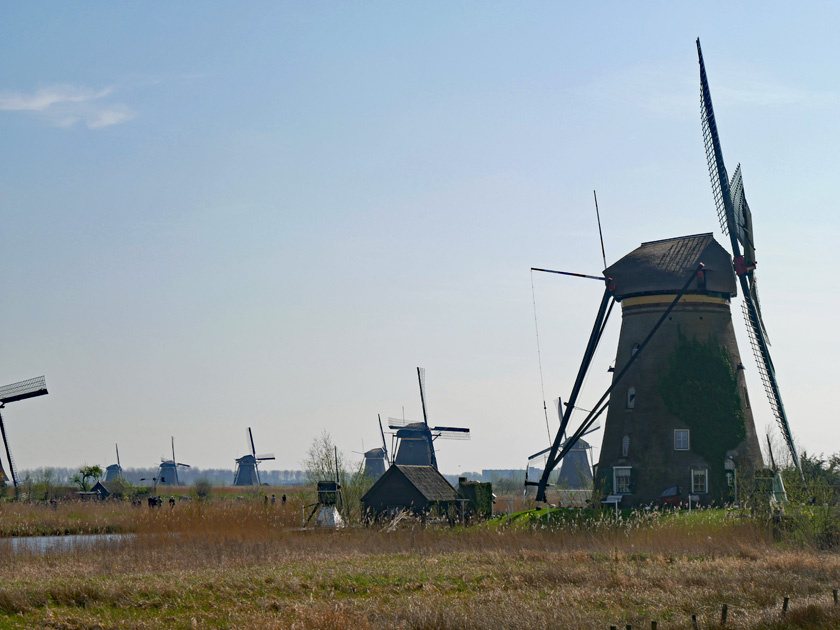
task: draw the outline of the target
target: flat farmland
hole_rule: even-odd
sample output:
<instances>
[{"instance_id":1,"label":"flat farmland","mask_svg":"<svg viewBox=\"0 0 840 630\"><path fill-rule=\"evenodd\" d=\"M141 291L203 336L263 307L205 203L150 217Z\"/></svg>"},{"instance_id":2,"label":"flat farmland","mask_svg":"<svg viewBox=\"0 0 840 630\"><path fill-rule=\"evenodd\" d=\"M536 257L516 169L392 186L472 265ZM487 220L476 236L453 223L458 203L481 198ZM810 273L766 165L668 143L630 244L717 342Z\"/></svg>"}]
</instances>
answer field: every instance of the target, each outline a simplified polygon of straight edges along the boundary
<instances>
[{"instance_id":1,"label":"flat farmland","mask_svg":"<svg viewBox=\"0 0 840 630\"><path fill-rule=\"evenodd\" d=\"M5 505L0 508L0 529L7 532L9 520L86 520L108 530L134 534L116 541L104 540L87 549L62 553L0 552L0 628L92 628L488 628L650 628L691 628L693 614L700 628L719 628L722 605L728 606L727 628L840 628L840 607L833 603L832 590L840 586L840 556L834 552L779 542L764 525L747 519L723 518L717 512L633 517L617 523L606 517L586 523L525 518L507 519L466 528L433 528L410 522L392 530L384 525L333 532L300 530L300 507L267 505L261 500L214 499L208 502L184 502L156 509L91 504L62 505L58 509ZM783 598L789 597L788 611L782 615Z\"/></svg>"}]
</instances>

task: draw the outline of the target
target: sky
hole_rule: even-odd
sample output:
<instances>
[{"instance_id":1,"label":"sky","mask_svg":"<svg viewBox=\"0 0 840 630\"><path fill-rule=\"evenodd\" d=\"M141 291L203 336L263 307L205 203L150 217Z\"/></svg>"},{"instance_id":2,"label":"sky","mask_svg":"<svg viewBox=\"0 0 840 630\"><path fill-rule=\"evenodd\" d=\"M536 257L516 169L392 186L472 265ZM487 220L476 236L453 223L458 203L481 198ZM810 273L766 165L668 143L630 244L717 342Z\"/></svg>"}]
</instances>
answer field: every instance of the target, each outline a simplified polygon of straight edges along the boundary
<instances>
[{"instance_id":1,"label":"sky","mask_svg":"<svg viewBox=\"0 0 840 630\"><path fill-rule=\"evenodd\" d=\"M701 133L695 37L700 36L728 172L740 162L754 222L763 312L786 410L800 448L814 454L840 452L834 407L837 295L828 270L840 264L836 207L840 119L836 31L840 10L834 3L688 3L428 2L190 2L98 3L41 2L0 4L0 384L45 374L50 395L8 405L2 412L18 469L112 463L117 442L123 467L154 466L175 441L177 460L203 468L231 467L246 450L246 427L252 427L257 450L276 453L268 469L299 469L313 438L326 430L349 457L380 444L377 416L422 419L415 367L425 367L429 423L471 428L471 441L438 441L439 468L448 473L523 466L558 427L550 399L568 396L603 288L598 282L529 272L532 266L597 274L603 269L593 197L597 190L608 265L648 240L713 231L724 244L716 218ZM774 424L749 350L738 299L732 309L759 433ZM613 317L579 404L594 404L608 385L620 322Z\"/></svg>"}]
</instances>

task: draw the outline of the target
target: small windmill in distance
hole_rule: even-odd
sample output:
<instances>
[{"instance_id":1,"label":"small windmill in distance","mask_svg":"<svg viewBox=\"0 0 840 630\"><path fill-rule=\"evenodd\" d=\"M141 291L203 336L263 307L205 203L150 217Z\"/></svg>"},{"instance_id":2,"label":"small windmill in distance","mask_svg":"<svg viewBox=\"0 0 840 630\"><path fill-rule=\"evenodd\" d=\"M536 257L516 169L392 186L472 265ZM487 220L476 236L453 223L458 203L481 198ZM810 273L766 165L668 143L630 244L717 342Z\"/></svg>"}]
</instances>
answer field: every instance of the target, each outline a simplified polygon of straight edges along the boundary
<instances>
[{"instance_id":1,"label":"small windmill in distance","mask_svg":"<svg viewBox=\"0 0 840 630\"><path fill-rule=\"evenodd\" d=\"M389 464L388 459L388 453L386 441L381 421L381 417L379 417L379 426L382 439L382 447L371 449L364 452L364 469L363 474L371 480L375 481L385 473Z\"/></svg>"},{"instance_id":2,"label":"small windmill in distance","mask_svg":"<svg viewBox=\"0 0 840 630\"><path fill-rule=\"evenodd\" d=\"M246 486L261 485L258 468L259 462L269 460L275 460L274 453L259 455L256 454L251 427L248 427L247 432L248 442L250 446L251 453L235 460L237 465L233 483L234 486Z\"/></svg>"},{"instance_id":3,"label":"small windmill in distance","mask_svg":"<svg viewBox=\"0 0 840 630\"><path fill-rule=\"evenodd\" d=\"M177 462L174 449L174 436L171 437L172 451L172 460L161 458L161 463L159 467L157 479L157 485L176 486L180 485L177 472L178 467L189 468L188 464Z\"/></svg>"},{"instance_id":4,"label":"small windmill in distance","mask_svg":"<svg viewBox=\"0 0 840 630\"><path fill-rule=\"evenodd\" d=\"M404 419L389 418L389 428L396 430L395 436L397 440L396 454L393 463L400 465L416 465L438 467L433 443L437 438L466 440L470 439L470 428L440 426L436 427L429 427L425 391L425 368L417 367L417 371L423 414L423 422L408 422Z\"/></svg>"},{"instance_id":5,"label":"small windmill in distance","mask_svg":"<svg viewBox=\"0 0 840 630\"><path fill-rule=\"evenodd\" d=\"M4 408L6 403L14 402L48 394L44 376L41 376L0 387L0 409ZM2 415L0 415L0 432L2 435L14 487L17 488L18 484L16 469L6 434L5 426L3 422ZM8 478L0 463L0 478L7 480Z\"/></svg>"},{"instance_id":6,"label":"small windmill in distance","mask_svg":"<svg viewBox=\"0 0 840 630\"><path fill-rule=\"evenodd\" d=\"M117 463L109 465L106 468L104 481L107 482L115 481L122 476L122 470L120 462L119 452L117 443L115 444L116 454L116 459Z\"/></svg>"}]
</instances>

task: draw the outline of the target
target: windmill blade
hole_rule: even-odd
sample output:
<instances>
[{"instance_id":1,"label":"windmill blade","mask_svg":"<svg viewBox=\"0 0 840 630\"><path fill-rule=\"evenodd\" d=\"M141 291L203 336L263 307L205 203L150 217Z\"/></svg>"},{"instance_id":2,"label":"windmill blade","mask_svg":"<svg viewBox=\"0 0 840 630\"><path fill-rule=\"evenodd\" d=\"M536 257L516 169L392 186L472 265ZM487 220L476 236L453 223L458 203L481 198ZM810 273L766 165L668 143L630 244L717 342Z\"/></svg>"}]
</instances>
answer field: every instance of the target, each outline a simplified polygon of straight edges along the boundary
<instances>
[{"instance_id":1,"label":"windmill blade","mask_svg":"<svg viewBox=\"0 0 840 630\"><path fill-rule=\"evenodd\" d=\"M176 462L176 466L178 466L186 468L190 468L191 466L187 464L178 462L177 464Z\"/></svg>"},{"instance_id":2,"label":"windmill blade","mask_svg":"<svg viewBox=\"0 0 840 630\"><path fill-rule=\"evenodd\" d=\"M734 266L743 292L743 308L746 318L752 348L763 384L772 410L795 465L803 481L804 477L782 400L763 327L761 314L751 286L751 278L754 274L755 261L747 260L741 253L735 210L721 150L699 37L696 41L700 68L701 88L701 112L703 127L703 134L716 208L724 231L729 234ZM732 179L740 189L739 198L743 193L743 186L740 177ZM745 216L749 216L750 238L751 234L751 217L747 209Z\"/></svg>"},{"instance_id":3,"label":"windmill blade","mask_svg":"<svg viewBox=\"0 0 840 630\"><path fill-rule=\"evenodd\" d=\"M119 455L118 444L115 444L116 452L117 465L121 468L120 459Z\"/></svg>"},{"instance_id":4,"label":"windmill blade","mask_svg":"<svg viewBox=\"0 0 840 630\"><path fill-rule=\"evenodd\" d=\"M383 450L386 461L388 460L388 453L386 441L383 428L382 427L381 416L378 415L379 426L383 444Z\"/></svg>"},{"instance_id":5,"label":"windmill blade","mask_svg":"<svg viewBox=\"0 0 840 630\"><path fill-rule=\"evenodd\" d=\"M470 440L470 428L448 427L435 427L430 429L436 438L464 440Z\"/></svg>"},{"instance_id":6,"label":"windmill blade","mask_svg":"<svg viewBox=\"0 0 840 630\"><path fill-rule=\"evenodd\" d=\"M408 420L404 418L398 418L388 417L388 425L390 429L397 429L402 428L408 426L412 424L417 424L417 422L412 420Z\"/></svg>"},{"instance_id":7,"label":"windmill blade","mask_svg":"<svg viewBox=\"0 0 840 630\"><path fill-rule=\"evenodd\" d=\"M600 429L601 428L600 424L600 420L598 420L590 426L584 433L582 433L580 437L583 437L592 433Z\"/></svg>"},{"instance_id":8,"label":"windmill blade","mask_svg":"<svg viewBox=\"0 0 840 630\"><path fill-rule=\"evenodd\" d=\"M421 401L423 413L423 418L424 422L428 427L428 421L426 405L425 390L425 369L417 366L417 371L420 390Z\"/></svg>"},{"instance_id":9,"label":"windmill blade","mask_svg":"<svg viewBox=\"0 0 840 630\"><path fill-rule=\"evenodd\" d=\"M172 461L173 463L177 461L176 460L174 448L174 436L171 436L172 456Z\"/></svg>"},{"instance_id":10,"label":"windmill blade","mask_svg":"<svg viewBox=\"0 0 840 630\"><path fill-rule=\"evenodd\" d=\"M11 452L8 439L6 433L5 425L3 421L2 414L0 414L0 433L2 433L2 437L13 482L14 487L17 488L18 484L17 477L17 472Z\"/></svg>"},{"instance_id":11,"label":"windmill blade","mask_svg":"<svg viewBox=\"0 0 840 630\"><path fill-rule=\"evenodd\" d=\"M248 435L251 449L251 453L254 457L256 453L254 443L252 432L251 428L249 426L247 430L248 431Z\"/></svg>"},{"instance_id":12,"label":"windmill blade","mask_svg":"<svg viewBox=\"0 0 840 630\"><path fill-rule=\"evenodd\" d=\"M0 403L8 403L48 394L44 376L40 376L0 387Z\"/></svg>"},{"instance_id":13,"label":"windmill blade","mask_svg":"<svg viewBox=\"0 0 840 630\"><path fill-rule=\"evenodd\" d=\"M274 460L276 456L272 453L268 453L270 454L255 455L255 459L259 461L270 460Z\"/></svg>"}]
</instances>

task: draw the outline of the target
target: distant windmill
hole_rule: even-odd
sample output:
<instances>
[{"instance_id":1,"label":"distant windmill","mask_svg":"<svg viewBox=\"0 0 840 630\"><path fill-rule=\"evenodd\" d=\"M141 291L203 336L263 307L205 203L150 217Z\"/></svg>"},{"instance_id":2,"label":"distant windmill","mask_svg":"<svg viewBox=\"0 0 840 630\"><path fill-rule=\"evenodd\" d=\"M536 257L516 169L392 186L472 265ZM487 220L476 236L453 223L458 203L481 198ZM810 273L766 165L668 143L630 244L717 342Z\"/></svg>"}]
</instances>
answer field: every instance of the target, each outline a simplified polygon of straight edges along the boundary
<instances>
[{"instance_id":1,"label":"distant windmill","mask_svg":"<svg viewBox=\"0 0 840 630\"><path fill-rule=\"evenodd\" d=\"M557 485L571 489L582 489L590 487L593 481L592 468L589 459L589 451L592 447L584 439L579 439L570 447L562 461L561 468L556 481ZM546 460L551 447L549 447L529 457L526 469L526 486L537 486L537 482L530 481L528 476L533 461L539 458ZM596 421L593 425L584 432L580 437L588 435L600 429L600 423ZM559 398L555 402L560 420L562 425L564 412ZM565 435L559 447L564 448L567 441Z\"/></svg>"},{"instance_id":2,"label":"distant windmill","mask_svg":"<svg viewBox=\"0 0 840 630\"><path fill-rule=\"evenodd\" d=\"M44 376L38 377L0 387L0 409L4 408L6 403L14 402L48 394ZM16 488L18 485L16 469L6 434L5 426L3 422L2 415L0 415L0 432L2 435L13 483ZM0 476L5 482L8 478L0 463Z\"/></svg>"},{"instance_id":3,"label":"distant windmill","mask_svg":"<svg viewBox=\"0 0 840 630\"><path fill-rule=\"evenodd\" d=\"M106 468L104 481L106 482L115 481L122 476L122 470L120 462L119 452L117 443L115 445L116 453L116 457L117 463L109 465Z\"/></svg>"},{"instance_id":4,"label":"distant windmill","mask_svg":"<svg viewBox=\"0 0 840 630\"><path fill-rule=\"evenodd\" d=\"M174 435L172 438L172 459L168 460L162 458L159 468L157 485L177 486L180 485L177 471L178 467L189 468L188 464L177 462L174 449Z\"/></svg>"},{"instance_id":5,"label":"distant windmill","mask_svg":"<svg viewBox=\"0 0 840 630\"><path fill-rule=\"evenodd\" d=\"M236 486L246 486L261 485L258 468L258 462L275 459L274 453L259 455L256 454L252 432L250 426L247 430L248 442L250 446L251 453L235 460L237 465L233 485Z\"/></svg>"},{"instance_id":6,"label":"distant windmill","mask_svg":"<svg viewBox=\"0 0 840 630\"><path fill-rule=\"evenodd\" d=\"M380 416L379 421L379 426L382 439L382 447L371 449L364 453L364 476L374 481L378 479L384 474L388 466L388 454L386 442Z\"/></svg>"},{"instance_id":7,"label":"distant windmill","mask_svg":"<svg viewBox=\"0 0 840 630\"><path fill-rule=\"evenodd\" d=\"M417 370L423 414L423 422L408 422L403 419L389 418L389 428L396 430L397 447L394 463L401 465L418 465L438 467L433 443L436 438L470 440L470 429L457 427L429 427L425 391L425 369L418 366Z\"/></svg>"}]
</instances>

